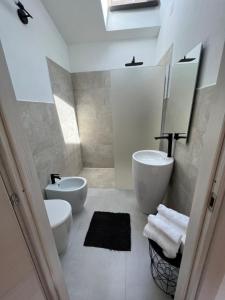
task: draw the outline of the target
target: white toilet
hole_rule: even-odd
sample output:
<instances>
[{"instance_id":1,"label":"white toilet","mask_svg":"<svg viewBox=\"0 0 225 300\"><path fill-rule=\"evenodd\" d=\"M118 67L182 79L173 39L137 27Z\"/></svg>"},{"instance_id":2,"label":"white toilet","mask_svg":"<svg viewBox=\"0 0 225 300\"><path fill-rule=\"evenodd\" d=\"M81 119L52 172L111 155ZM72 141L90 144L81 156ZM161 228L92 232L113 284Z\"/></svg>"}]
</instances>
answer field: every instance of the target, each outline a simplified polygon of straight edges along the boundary
<instances>
[{"instance_id":1,"label":"white toilet","mask_svg":"<svg viewBox=\"0 0 225 300\"><path fill-rule=\"evenodd\" d=\"M50 224L52 229L56 245L57 250L59 255L63 254L66 250L68 244L70 228L71 228L72 218L72 209L70 204L66 201L59 199L54 199L50 200L44 200L45 205Z\"/></svg>"}]
</instances>

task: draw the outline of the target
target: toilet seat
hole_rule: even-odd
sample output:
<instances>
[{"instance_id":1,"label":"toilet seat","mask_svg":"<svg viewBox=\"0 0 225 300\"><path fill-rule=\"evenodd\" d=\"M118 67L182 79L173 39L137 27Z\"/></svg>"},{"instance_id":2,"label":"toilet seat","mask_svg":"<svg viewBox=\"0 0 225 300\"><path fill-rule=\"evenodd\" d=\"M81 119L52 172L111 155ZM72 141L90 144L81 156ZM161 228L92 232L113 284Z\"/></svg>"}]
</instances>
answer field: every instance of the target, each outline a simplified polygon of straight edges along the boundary
<instances>
[{"instance_id":1,"label":"toilet seat","mask_svg":"<svg viewBox=\"0 0 225 300\"><path fill-rule=\"evenodd\" d=\"M49 221L53 234L57 250L59 255L60 255L65 252L67 247L69 238L69 234L72 222L72 209L71 205L67 201L59 199L55 199L51 200L44 200L44 202L48 217Z\"/></svg>"},{"instance_id":2,"label":"toilet seat","mask_svg":"<svg viewBox=\"0 0 225 300\"><path fill-rule=\"evenodd\" d=\"M55 199L53 200L44 200L46 209L50 224L52 229L59 226L65 222L71 215L72 214L72 210L71 206L67 201L59 199Z\"/></svg>"}]
</instances>

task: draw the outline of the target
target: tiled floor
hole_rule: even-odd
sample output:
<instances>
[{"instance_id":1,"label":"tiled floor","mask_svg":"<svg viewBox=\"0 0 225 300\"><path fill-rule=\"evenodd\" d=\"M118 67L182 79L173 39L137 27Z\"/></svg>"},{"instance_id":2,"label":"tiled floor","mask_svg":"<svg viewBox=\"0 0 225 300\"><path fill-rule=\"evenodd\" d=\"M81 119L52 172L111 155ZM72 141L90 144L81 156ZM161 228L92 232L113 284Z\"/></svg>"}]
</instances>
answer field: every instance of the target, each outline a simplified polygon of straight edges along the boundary
<instances>
[{"instance_id":1,"label":"tiled floor","mask_svg":"<svg viewBox=\"0 0 225 300\"><path fill-rule=\"evenodd\" d=\"M113 189L101 189L89 188L86 205L84 209L81 213L74 216L69 245L66 254L61 259L66 281L70 294L71 300L166 300L171 298L167 296L156 286L151 277L150 270L150 263L147 240L142 235L142 231L146 221L146 217L138 210L133 192ZM97 210L101 211L122 212L130 213L131 218L132 246L131 252L126 252L112 251L105 249L88 247L84 247L83 244L93 213Z\"/></svg>"},{"instance_id":2,"label":"tiled floor","mask_svg":"<svg viewBox=\"0 0 225 300\"><path fill-rule=\"evenodd\" d=\"M115 177L114 168L84 168L79 175L79 176L84 177L87 179L89 188L90 187L99 188L114 188L115 186Z\"/></svg>"}]
</instances>

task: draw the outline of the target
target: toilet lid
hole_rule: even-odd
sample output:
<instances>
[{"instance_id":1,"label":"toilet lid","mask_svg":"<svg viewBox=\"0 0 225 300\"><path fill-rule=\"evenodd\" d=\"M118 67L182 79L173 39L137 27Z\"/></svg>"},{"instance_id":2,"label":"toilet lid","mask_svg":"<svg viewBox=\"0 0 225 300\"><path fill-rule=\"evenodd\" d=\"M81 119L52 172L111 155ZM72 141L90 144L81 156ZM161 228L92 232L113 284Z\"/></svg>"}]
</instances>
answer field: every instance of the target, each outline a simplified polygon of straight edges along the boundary
<instances>
[{"instance_id":1,"label":"toilet lid","mask_svg":"<svg viewBox=\"0 0 225 300\"><path fill-rule=\"evenodd\" d=\"M65 222L65 221L72 213L72 209L70 204L66 201L59 199L56 199L52 200L44 200L45 205L47 213L51 227L53 228L58 226Z\"/></svg>"}]
</instances>

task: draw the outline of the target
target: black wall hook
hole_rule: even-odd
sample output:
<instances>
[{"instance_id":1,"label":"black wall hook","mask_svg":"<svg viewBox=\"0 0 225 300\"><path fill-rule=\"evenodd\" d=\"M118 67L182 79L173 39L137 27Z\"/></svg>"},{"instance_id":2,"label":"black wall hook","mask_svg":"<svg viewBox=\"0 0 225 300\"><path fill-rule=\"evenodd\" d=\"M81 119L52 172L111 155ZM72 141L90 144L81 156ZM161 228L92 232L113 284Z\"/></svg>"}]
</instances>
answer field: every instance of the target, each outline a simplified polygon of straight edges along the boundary
<instances>
[{"instance_id":1,"label":"black wall hook","mask_svg":"<svg viewBox=\"0 0 225 300\"><path fill-rule=\"evenodd\" d=\"M17 12L19 18L23 24L28 24L28 18L33 18L28 11L24 8L23 4L19 1L15 2L15 3L17 6L18 7Z\"/></svg>"},{"instance_id":2,"label":"black wall hook","mask_svg":"<svg viewBox=\"0 0 225 300\"><path fill-rule=\"evenodd\" d=\"M125 66L127 67L132 66L143 65L143 62L136 62L135 60L135 56L133 56L133 58L131 62L132 63L126 63Z\"/></svg>"}]
</instances>

